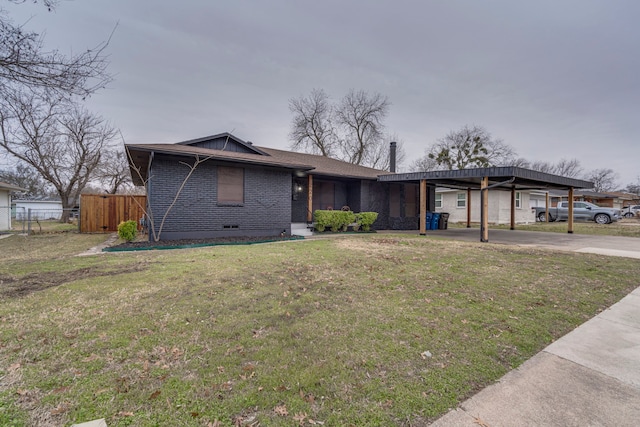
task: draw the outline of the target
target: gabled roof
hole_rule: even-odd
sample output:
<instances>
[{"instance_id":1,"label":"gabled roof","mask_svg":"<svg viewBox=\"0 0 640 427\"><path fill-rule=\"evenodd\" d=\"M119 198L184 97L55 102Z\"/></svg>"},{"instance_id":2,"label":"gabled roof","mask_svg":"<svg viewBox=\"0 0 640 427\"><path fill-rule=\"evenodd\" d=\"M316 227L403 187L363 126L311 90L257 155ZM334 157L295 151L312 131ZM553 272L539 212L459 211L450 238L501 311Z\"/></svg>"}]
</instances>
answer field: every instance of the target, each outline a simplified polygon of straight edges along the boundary
<instances>
[{"instance_id":1,"label":"gabled roof","mask_svg":"<svg viewBox=\"0 0 640 427\"><path fill-rule=\"evenodd\" d=\"M314 167L309 173L313 175L322 175L345 178L366 179L377 180L378 176L391 173L386 171L353 164L339 160L319 155L281 150L264 147L257 147L271 156L286 161L296 163L305 163Z\"/></svg>"},{"instance_id":2,"label":"gabled roof","mask_svg":"<svg viewBox=\"0 0 640 427\"><path fill-rule=\"evenodd\" d=\"M25 191L28 189L23 188L10 184L3 182L0 181L0 189L3 189L13 191Z\"/></svg>"},{"instance_id":3,"label":"gabled roof","mask_svg":"<svg viewBox=\"0 0 640 427\"><path fill-rule=\"evenodd\" d=\"M147 179L146 175L148 170L150 155L152 153L158 153L177 156L213 160L223 161L240 164L247 164L295 170L306 171L312 169L312 166L283 161L279 159L266 155L232 152L194 147L189 145L177 144L126 144L125 147L129 153L131 174L135 185L143 185L143 181ZM140 177L133 167L132 163L139 168L141 176Z\"/></svg>"},{"instance_id":4,"label":"gabled roof","mask_svg":"<svg viewBox=\"0 0 640 427\"><path fill-rule=\"evenodd\" d=\"M150 154L155 153L185 157L215 160L239 164L246 164L287 169L294 172L349 179L362 179L377 180L378 176L390 173L385 171L357 165L335 159L317 155L287 151L255 146L249 142L245 142L227 133L172 144L124 144L129 154L131 174L135 185L143 185L143 181L147 179L146 175L149 164ZM252 151L251 153L232 151L224 151L219 149L203 148L195 145L227 138L232 139L235 143L240 144ZM139 169L142 176L137 173L135 166Z\"/></svg>"},{"instance_id":5,"label":"gabled roof","mask_svg":"<svg viewBox=\"0 0 640 427\"><path fill-rule=\"evenodd\" d=\"M255 146L250 142L247 142L227 132L200 138L179 142L175 144L182 145L190 145L194 146L202 143L210 141L223 139L224 140L232 140L235 144L240 145L247 149L249 151L258 154L264 155L265 153Z\"/></svg>"}]
</instances>

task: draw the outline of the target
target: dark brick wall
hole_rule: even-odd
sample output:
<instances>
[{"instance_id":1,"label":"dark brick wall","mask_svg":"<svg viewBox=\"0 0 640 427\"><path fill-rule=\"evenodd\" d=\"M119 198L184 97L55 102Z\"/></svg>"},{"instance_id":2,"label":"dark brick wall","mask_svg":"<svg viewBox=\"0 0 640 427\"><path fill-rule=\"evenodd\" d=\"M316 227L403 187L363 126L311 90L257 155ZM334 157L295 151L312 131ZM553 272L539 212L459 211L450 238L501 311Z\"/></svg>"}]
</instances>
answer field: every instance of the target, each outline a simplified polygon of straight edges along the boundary
<instances>
[{"instance_id":1,"label":"dark brick wall","mask_svg":"<svg viewBox=\"0 0 640 427\"><path fill-rule=\"evenodd\" d=\"M347 184L347 190L348 204L353 212L362 212L361 205L362 207L361 200L361 181L352 181Z\"/></svg>"},{"instance_id":2,"label":"dark brick wall","mask_svg":"<svg viewBox=\"0 0 640 427\"><path fill-rule=\"evenodd\" d=\"M358 211L374 211L379 213L378 218L372 228L379 230L385 229L396 230L419 230L419 216L409 217L404 216L398 217L390 217L389 206L389 197L390 185L387 183L364 181L361 192L361 209ZM427 186L427 210L435 211L435 186ZM404 215L405 209L401 207L401 211ZM404 200L404 194L401 199Z\"/></svg>"},{"instance_id":3,"label":"dark brick wall","mask_svg":"<svg viewBox=\"0 0 640 427\"><path fill-rule=\"evenodd\" d=\"M378 218L371 228L376 230L388 229L389 217L389 184L371 181L367 181L363 180L361 190L361 207L360 211L365 212L378 212Z\"/></svg>"},{"instance_id":4,"label":"dark brick wall","mask_svg":"<svg viewBox=\"0 0 640 427\"><path fill-rule=\"evenodd\" d=\"M227 206L217 204L216 163L208 162L198 166L183 189L176 203L167 216L161 235L161 240L170 240L184 238L201 238L231 236L275 236L284 231L290 235L291 203L291 172L244 166L244 201L243 205ZM173 160L156 156L152 164L151 177L149 187L149 204L154 217L154 224L157 231L164 215L189 171L187 167Z\"/></svg>"},{"instance_id":5,"label":"dark brick wall","mask_svg":"<svg viewBox=\"0 0 640 427\"><path fill-rule=\"evenodd\" d=\"M340 210L344 206L348 206L349 202L347 196L347 184L344 182L335 181L335 195L334 210Z\"/></svg>"}]
</instances>

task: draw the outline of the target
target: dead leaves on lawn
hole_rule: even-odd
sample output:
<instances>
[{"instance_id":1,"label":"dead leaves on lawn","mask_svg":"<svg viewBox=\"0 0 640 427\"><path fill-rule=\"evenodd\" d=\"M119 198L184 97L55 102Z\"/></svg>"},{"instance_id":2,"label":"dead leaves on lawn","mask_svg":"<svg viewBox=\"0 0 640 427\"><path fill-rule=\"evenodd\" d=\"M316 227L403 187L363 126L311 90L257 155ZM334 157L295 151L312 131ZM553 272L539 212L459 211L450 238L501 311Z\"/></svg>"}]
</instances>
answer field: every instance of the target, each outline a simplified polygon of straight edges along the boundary
<instances>
[{"instance_id":1,"label":"dead leaves on lawn","mask_svg":"<svg viewBox=\"0 0 640 427\"><path fill-rule=\"evenodd\" d=\"M274 408L274 413L279 416L286 416L288 415L288 411L286 407L286 405L279 405Z\"/></svg>"}]
</instances>

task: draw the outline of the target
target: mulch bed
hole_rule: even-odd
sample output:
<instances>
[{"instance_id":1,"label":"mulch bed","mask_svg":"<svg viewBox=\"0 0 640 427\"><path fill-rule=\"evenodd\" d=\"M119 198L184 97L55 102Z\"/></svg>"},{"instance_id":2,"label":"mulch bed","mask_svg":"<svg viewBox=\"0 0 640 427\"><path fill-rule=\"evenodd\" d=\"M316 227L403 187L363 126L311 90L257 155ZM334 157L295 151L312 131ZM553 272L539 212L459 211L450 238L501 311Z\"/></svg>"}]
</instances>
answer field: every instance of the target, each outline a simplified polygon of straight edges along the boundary
<instances>
[{"instance_id":1,"label":"mulch bed","mask_svg":"<svg viewBox=\"0 0 640 427\"><path fill-rule=\"evenodd\" d=\"M104 251L132 251L141 250L170 249L223 245L241 245L270 242L278 241L299 240L304 238L297 236L284 237L278 236L263 236L259 237L239 236L223 237L203 239L162 240L157 242L151 241L141 241L127 242L105 248Z\"/></svg>"}]
</instances>

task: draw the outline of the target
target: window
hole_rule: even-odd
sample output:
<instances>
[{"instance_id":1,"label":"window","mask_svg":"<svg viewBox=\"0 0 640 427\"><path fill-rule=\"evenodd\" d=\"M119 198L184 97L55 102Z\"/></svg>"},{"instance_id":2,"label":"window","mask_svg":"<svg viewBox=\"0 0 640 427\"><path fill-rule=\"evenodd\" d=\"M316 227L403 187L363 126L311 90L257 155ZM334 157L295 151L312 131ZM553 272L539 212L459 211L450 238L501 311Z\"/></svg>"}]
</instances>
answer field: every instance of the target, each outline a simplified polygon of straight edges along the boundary
<instances>
[{"instance_id":1,"label":"window","mask_svg":"<svg viewBox=\"0 0 640 427\"><path fill-rule=\"evenodd\" d=\"M435 208L442 208L442 193L437 193L435 196Z\"/></svg>"},{"instance_id":2,"label":"window","mask_svg":"<svg viewBox=\"0 0 640 427\"><path fill-rule=\"evenodd\" d=\"M244 204L244 169L231 167L218 167L217 172L217 181L218 203L225 204Z\"/></svg>"},{"instance_id":3,"label":"window","mask_svg":"<svg viewBox=\"0 0 640 427\"><path fill-rule=\"evenodd\" d=\"M336 208L335 203L335 186L333 182L315 181L313 185L313 210L331 210Z\"/></svg>"},{"instance_id":4,"label":"window","mask_svg":"<svg viewBox=\"0 0 640 427\"><path fill-rule=\"evenodd\" d=\"M415 184L404 184L405 208L405 217L414 217L418 216L417 210L418 208L418 191L419 187Z\"/></svg>"},{"instance_id":5,"label":"window","mask_svg":"<svg viewBox=\"0 0 640 427\"><path fill-rule=\"evenodd\" d=\"M401 201L400 193L401 185L397 184L391 184L389 188L390 189L389 194L389 213L390 217L401 217L400 209Z\"/></svg>"},{"instance_id":6,"label":"window","mask_svg":"<svg viewBox=\"0 0 640 427\"><path fill-rule=\"evenodd\" d=\"M520 209L522 206L521 197L521 193L519 192L515 192L515 205L516 209Z\"/></svg>"},{"instance_id":7,"label":"window","mask_svg":"<svg viewBox=\"0 0 640 427\"><path fill-rule=\"evenodd\" d=\"M466 202L466 193L462 192L461 193L457 193L457 207L460 208L465 208L467 203Z\"/></svg>"}]
</instances>

